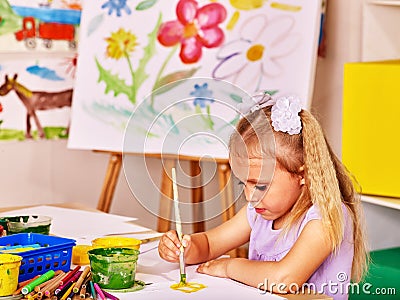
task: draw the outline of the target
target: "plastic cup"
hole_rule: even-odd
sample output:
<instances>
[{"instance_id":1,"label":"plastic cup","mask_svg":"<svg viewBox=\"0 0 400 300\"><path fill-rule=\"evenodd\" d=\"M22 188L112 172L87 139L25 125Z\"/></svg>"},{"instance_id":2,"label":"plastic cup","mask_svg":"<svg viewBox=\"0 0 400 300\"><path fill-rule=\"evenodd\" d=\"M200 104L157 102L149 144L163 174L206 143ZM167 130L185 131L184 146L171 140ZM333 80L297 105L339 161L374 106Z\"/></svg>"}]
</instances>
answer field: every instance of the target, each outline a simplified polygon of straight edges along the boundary
<instances>
[{"instance_id":1,"label":"plastic cup","mask_svg":"<svg viewBox=\"0 0 400 300\"><path fill-rule=\"evenodd\" d=\"M93 246L87 245L77 245L73 247L72 252L72 263L76 265L86 265L90 264L88 253L89 250L93 249Z\"/></svg>"},{"instance_id":2,"label":"plastic cup","mask_svg":"<svg viewBox=\"0 0 400 300\"><path fill-rule=\"evenodd\" d=\"M52 218L47 216L27 215L28 216L23 216L5 217L1 218L0 223L1 224L6 222L7 234L8 235L20 233L37 233L44 234L48 235L50 231L50 227Z\"/></svg>"},{"instance_id":3,"label":"plastic cup","mask_svg":"<svg viewBox=\"0 0 400 300\"><path fill-rule=\"evenodd\" d=\"M129 288L133 286L135 281L136 269L139 252L138 250L129 248L96 248L88 251L93 281L97 283L101 288L112 289L116 289L114 290Z\"/></svg>"},{"instance_id":4,"label":"plastic cup","mask_svg":"<svg viewBox=\"0 0 400 300\"><path fill-rule=\"evenodd\" d=\"M129 248L139 250L141 242L141 240L133 238L115 236L113 237L104 237L98 238L92 241L92 246L96 248Z\"/></svg>"},{"instance_id":5,"label":"plastic cup","mask_svg":"<svg viewBox=\"0 0 400 300\"><path fill-rule=\"evenodd\" d=\"M22 257L17 255L9 254L0 254L0 296L8 296L13 294L16 290L18 286L18 282L19 270L21 263Z\"/></svg>"}]
</instances>

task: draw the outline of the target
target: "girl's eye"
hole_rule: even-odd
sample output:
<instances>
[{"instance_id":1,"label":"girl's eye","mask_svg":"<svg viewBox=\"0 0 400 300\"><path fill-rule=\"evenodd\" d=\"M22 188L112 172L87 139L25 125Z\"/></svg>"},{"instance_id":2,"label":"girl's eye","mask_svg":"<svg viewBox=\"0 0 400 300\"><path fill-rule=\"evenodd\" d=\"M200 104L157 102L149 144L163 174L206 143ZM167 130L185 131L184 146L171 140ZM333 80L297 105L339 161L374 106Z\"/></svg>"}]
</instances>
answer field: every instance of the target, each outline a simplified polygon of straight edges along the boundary
<instances>
[{"instance_id":1,"label":"girl's eye","mask_svg":"<svg viewBox=\"0 0 400 300\"><path fill-rule=\"evenodd\" d=\"M256 189L261 191L265 191L267 189L267 185L262 185L260 186L255 186Z\"/></svg>"},{"instance_id":2,"label":"girl's eye","mask_svg":"<svg viewBox=\"0 0 400 300\"><path fill-rule=\"evenodd\" d=\"M239 180L238 185L245 185L244 182L240 181Z\"/></svg>"}]
</instances>

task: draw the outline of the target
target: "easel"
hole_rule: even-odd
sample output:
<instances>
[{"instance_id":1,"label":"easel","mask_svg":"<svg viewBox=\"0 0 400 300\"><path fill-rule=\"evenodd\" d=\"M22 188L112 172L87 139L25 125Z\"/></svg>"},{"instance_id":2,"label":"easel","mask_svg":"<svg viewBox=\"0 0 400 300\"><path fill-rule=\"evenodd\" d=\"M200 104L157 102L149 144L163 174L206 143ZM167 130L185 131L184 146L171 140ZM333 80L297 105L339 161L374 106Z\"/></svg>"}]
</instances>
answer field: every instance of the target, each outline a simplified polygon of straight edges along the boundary
<instances>
[{"instance_id":1,"label":"easel","mask_svg":"<svg viewBox=\"0 0 400 300\"><path fill-rule=\"evenodd\" d=\"M201 178L200 158L178 155L142 154L131 154L134 155L144 155L147 157L162 158L164 165L162 169L161 186L161 195L159 211L161 216L158 218L157 231L162 232L166 232L171 228L170 219L172 208L172 183L170 171L176 164L176 160L185 161L189 161L190 165L190 174L192 178L192 203L201 203L203 200L203 190L201 186ZM97 209L104 212L109 212L118 179L122 165L122 158L123 154L120 152L94 151L102 153L110 153L110 157L100 197L98 202ZM231 170L227 159L209 159L209 161L215 161L217 165L218 178L221 197L222 218L224 222L232 218L235 213L235 207L233 201L233 195L231 175ZM195 220L203 220L204 212L200 205L194 205L193 215ZM200 232L205 230L205 226L204 222L195 222L193 225L193 232ZM204 162L208 159L202 159Z\"/></svg>"}]
</instances>

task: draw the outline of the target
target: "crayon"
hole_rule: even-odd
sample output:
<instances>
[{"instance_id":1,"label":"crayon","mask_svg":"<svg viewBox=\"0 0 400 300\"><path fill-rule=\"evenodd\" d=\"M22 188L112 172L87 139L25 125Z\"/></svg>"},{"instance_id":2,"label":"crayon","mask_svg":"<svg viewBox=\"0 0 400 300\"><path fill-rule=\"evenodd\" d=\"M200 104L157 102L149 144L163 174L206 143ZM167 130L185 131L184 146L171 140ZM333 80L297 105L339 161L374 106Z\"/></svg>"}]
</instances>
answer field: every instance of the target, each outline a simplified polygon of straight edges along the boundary
<instances>
[{"instance_id":1,"label":"crayon","mask_svg":"<svg viewBox=\"0 0 400 300\"><path fill-rule=\"evenodd\" d=\"M36 286L54 277L55 272L53 270L49 270L38 278L34 280L21 289L22 293L23 294L25 295L31 292Z\"/></svg>"},{"instance_id":2,"label":"crayon","mask_svg":"<svg viewBox=\"0 0 400 300\"><path fill-rule=\"evenodd\" d=\"M100 287L97 283L93 283L96 291L97 293L97 294L101 300L105 300L106 298L103 292Z\"/></svg>"}]
</instances>

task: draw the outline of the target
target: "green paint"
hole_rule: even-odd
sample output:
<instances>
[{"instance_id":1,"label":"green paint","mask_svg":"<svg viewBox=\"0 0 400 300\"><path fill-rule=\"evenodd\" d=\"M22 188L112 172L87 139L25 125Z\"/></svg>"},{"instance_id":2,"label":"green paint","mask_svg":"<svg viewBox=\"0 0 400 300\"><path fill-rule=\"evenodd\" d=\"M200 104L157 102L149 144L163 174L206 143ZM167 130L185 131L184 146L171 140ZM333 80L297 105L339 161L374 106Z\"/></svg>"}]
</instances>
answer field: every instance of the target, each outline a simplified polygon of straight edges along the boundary
<instances>
[{"instance_id":1,"label":"green paint","mask_svg":"<svg viewBox=\"0 0 400 300\"><path fill-rule=\"evenodd\" d=\"M20 233L32 233L49 234L51 222L51 218L43 216L16 216L14 217L4 217L0 218L0 225L7 229L7 233L8 235Z\"/></svg>"},{"instance_id":2,"label":"green paint","mask_svg":"<svg viewBox=\"0 0 400 300\"><path fill-rule=\"evenodd\" d=\"M139 11L148 9L154 6L158 1L159 0L146 0L141 2L136 6L136 8L135 9Z\"/></svg>"},{"instance_id":3,"label":"green paint","mask_svg":"<svg viewBox=\"0 0 400 300\"><path fill-rule=\"evenodd\" d=\"M132 288L135 282L136 268L139 251L135 249L125 248L99 248L88 251L93 281L99 284L100 288L111 289L117 289L115 290Z\"/></svg>"},{"instance_id":4,"label":"green paint","mask_svg":"<svg viewBox=\"0 0 400 300\"><path fill-rule=\"evenodd\" d=\"M8 270L6 271L8 276L12 275L11 274L11 273L10 269L6 269Z\"/></svg>"},{"instance_id":5,"label":"green paint","mask_svg":"<svg viewBox=\"0 0 400 300\"><path fill-rule=\"evenodd\" d=\"M16 140L20 141L25 140L25 134L23 130L9 129L0 129L0 140L4 140L4 141L8 140L8 141L12 140Z\"/></svg>"}]
</instances>

